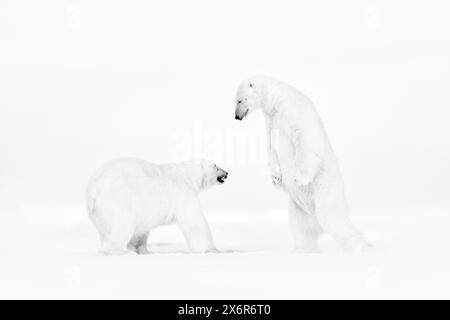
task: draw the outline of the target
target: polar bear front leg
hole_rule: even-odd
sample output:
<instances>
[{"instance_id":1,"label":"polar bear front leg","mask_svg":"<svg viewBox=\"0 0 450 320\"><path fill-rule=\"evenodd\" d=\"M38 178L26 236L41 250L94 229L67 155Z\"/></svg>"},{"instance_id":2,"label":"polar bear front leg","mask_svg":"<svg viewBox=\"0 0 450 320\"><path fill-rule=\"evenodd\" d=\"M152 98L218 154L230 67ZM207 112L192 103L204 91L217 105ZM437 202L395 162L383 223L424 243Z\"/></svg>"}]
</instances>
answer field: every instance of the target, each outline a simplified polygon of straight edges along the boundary
<instances>
[{"instance_id":1,"label":"polar bear front leg","mask_svg":"<svg viewBox=\"0 0 450 320\"><path fill-rule=\"evenodd\" d=\"M195 253L218 252L214 245L211 232L208 224L202 212L200 204L198 200L194 201L190 201L180 208L180 212L177 212L176 221L183 233L187 242L190 251Z\"/></svg>"},{"instance_id":2,"label":"polar bear front leg","mask_svg":"<svg viewBox=\"0 0 450 320\"><path fill-rule=\"evenodd\" d=\"M294 240L295 251L303 253L316 253L320 252L318 241L319 236L321 232L321 228L317 221L316 217L306 212L297 205L293 199L289 199L288 212L289 210L289 221L293 236Z\"/></svg>"},{"instance_id":3,"label":"polar bear front leg","mask_svg":"<svg viewBox=\"0 0 450 320\"><path fill-rule=\"evenodd\" d=\"M355 227L350 219L346 202L343 196L335 197L332 196L322 203L316 202L316 212L319 223L324 231L330 235L337 241L344 251L349 252L356 252L363 251L368 245L362 233Z\"/></svg>"},{"instance_id":4,"label":"polar bear front leg","mask_svg":"<svg viewBox=\"0 0 450 320\"><path fill-rule=\"evenodd\" d=\"M282 177L281 170L279 166L275 161L270 161L269 159L269 164L268 166L271 179L273 186L275 186L277 188L281 187L282 183Z\"/></svg>"},{"instance_id":5,"label":"polar bear front leg","mask_svg":"<svg viewBox=\"0 0 450 320\"><path fill-rule=\"evenodd\" d=\"M277 188L281 187L282 183L282 179L281 170L279 165L278 156L274 148L274 144L277 144L278 138L279 140L278 132L273 128L272 121L269 117L266 117L266 123L267 143L268 167L272 183Z\"/></svg>"}]
</instances>

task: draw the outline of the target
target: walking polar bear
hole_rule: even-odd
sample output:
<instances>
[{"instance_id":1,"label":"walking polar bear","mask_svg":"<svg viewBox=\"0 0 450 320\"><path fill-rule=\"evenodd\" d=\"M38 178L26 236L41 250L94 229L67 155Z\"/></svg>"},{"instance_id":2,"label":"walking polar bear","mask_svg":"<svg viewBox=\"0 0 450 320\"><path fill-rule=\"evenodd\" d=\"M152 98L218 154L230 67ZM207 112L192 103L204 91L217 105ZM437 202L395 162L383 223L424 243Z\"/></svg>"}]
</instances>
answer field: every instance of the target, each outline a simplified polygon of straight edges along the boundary
<instances>
[{"instance_id":1,"label":"walking polar bear","mask_svg":"<svg viewBox=\"0 0 450 320\"><path fill-rule=\"evenodd\" d=\"M283 189L289 196L289 218L296 250L300 252L319 252L318 237L323 232L330 234L346 251L356 251L366 247L366 242L362 234L354 227L349 218L348 209L345 197L343 182L337 160L333 151L321 120L312 102L304 95L292 87L278 80L267 77L254 77L242 82L237 90L236 99L235 119L241 120L254 110L261 109L265 115L267 134L267 141L270 173L274 185Z\"/></svg>"},{"instance_id":2,"label":"walking polar bear","mask_svg":"<svg viewBox=\"0 0 450 320\"><path fill-rule=\"evenodd\" d=\"M147 254L147 238L150 230L160 225L175 223L180 227L191 251L200 253L216 251L208 224L202 212L198 196L199 192L210 186L225 183L228 173L209 161L191 162L156 165L143 160L135 159L118 159L105 164L90 180L87 190L87 204L89 215L99 233L101 241L100 252L107 255L124 254L131 250L139 254Z\"/></svg>"}]
</instances>

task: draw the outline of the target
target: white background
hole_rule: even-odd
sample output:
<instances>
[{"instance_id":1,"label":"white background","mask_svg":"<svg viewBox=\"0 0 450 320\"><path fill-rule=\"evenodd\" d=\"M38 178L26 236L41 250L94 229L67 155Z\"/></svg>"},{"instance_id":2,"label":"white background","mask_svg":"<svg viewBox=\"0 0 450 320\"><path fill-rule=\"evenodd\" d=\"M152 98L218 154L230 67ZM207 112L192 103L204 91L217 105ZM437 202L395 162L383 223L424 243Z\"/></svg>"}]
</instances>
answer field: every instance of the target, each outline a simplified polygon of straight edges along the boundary
<instances>
[{"instance_id":1,"label":"white background","mask_svg":"<svg viewBox=\"0 0 450 320\"><path fill-rule=\"evenodd\" d=\"M450 297L447 253L450 199L449 194L450 167L449 88L450 81L449 6L446 1L133 1L1 1L0 6L0 216L3 230L4 281L10 281L0 291L3 297L87 297L123 297L123 286L132 286L135 297L228 297L265 298L338 297ZM95 260L98 241L84 210L84 192L87 179L98 166L113 157L139 157L154 162L175 162L192 158L209 158L231 173L226 184L201 195L219 247L239 251L261 250L262 254L232 254L209 258L171 252L176 246L163 249L174 254L132 258L135 268L149 271L156 262L163 273L168 264L191 260L201 266L216 262L219 269L235 262L241 288L232 287L221 271L210 276L224 282L206 287L208 293L187 290L189 283L148 292L138 282L103 291L100 284L83 275L86 269L122 266L123 260ZM264 123L260 114L240 122L234 120L234 94L240 80L259 74L274 76L298 88L315 101L341 165L353 218L374 244L373 254L363 258L334 255L339 249L326 241L324 258L300 258L288 251L292 245L288 233L285 195L272 189L266 170ZM242 284L247 279L244 270L248 262L284 261L262 275L273 285L264 290ZM364 274L388 274L395 258L405 263L373 291L366 284ZM304 291L288 289L274 277L285 267L298 277ZM162 239L185 246L179 234L169 228L148 241L155 243ZM416 277L432 276L430 280L412 287L408 278L398 284L398 275L408 272ZM16 271L35 260L42 264L25 280ZM86 280L74 288L65 285L66 272ZM351 269L360 263L362 279L352 277ZM332 277L337 263L342 274ZM335 283L344 273L345 285ZM307 269L299 272L292 260ZM279 233L266 234L279 225ZM324 289L314 292L318 281ZM49 265L59 265L57 269L49 271ZM397 257L409 253L406 260Z\"/></svg>"}]
</instances>

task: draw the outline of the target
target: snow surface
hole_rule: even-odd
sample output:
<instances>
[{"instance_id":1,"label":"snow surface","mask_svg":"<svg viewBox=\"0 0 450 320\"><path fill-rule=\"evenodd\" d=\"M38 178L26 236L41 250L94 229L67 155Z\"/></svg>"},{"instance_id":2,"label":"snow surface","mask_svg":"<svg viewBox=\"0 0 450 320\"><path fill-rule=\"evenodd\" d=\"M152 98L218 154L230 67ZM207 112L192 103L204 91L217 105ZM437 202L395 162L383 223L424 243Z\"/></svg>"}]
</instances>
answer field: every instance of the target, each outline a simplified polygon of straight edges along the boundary
<instances>
[{"instance_id":1,"label":"snow surface","mask_svg":"<svg viewBox=\"0 0 450 320\"><path fill-rule=\"evenodd\" d=\"M0 162L0 298L423 298L450 298L450 202L448 182L450 178L450 96L448 92L450 80L449 1L442 1L424 6L422 1L230 1L219 7L211 1L107 1L53 1L51 5L30 1L0 1ZM314 101L339 160L354 221L375 245L366 254L342 254L332 240L324 236L321 255L294 255L282 192L275 192L267 176L265 124L261 112L241 123L234 119L234 96L240 80L259 74L271 75L295 86ZM149 248L155 253L148 256L103 257L96 254L99 242L82 203L88 178L99 166L111 159L125 156L145 159L160 164L196 158L209 158L231 173L227 184L209 192L202 201L218 247L233 253L199 255L185 254L187 248L179 231L173 227L160 228L150 235Z\"/></svg>"},{"instance_id":2,"label":"snow surface","mask_svg":"<svg viewBox=\"0 0 450 320\"><path fill-rule=\"evenodd\" d=\"M99 243L96 232L87 217L84 207L77 204L62 203L49 205L31 205L12 210L0 223L0 298L68 298L181 299L275 299L346 298L450 298L450 261L447 248L450 238L448 230L450 216L446 210L431 210L427 212L360 212L353 214L354 221L366 234L373 245L367 252L359 254L343 254L332 239L325 236L321 240L323 254L299 254L293 252L286 212L263 212L258 213L226 212L207 213L217 247L225 252L218 254L189 254L181 232L174 226L161 227L151 233L148 244L152 255L99 256L96 251Z\"/></svg>"}]
</instances>

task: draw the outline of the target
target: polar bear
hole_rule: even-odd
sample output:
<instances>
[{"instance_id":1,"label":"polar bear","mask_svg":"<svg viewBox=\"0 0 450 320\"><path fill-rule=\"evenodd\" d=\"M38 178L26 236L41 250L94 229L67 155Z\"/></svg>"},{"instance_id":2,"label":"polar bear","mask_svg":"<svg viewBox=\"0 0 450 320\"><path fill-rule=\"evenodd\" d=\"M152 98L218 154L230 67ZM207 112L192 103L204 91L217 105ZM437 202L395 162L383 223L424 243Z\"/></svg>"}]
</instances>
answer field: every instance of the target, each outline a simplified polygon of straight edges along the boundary
<instances>
[{"instance_id":1,"label":"polar bear","mask_svg":"<svg viewBox=\"0 0 450 320\"><path fill-rule=\"evenodd\" d=\"M205 160L171 164L153 164L144 160L136 159L116 159L106 164L95 173L90 180L87 189L87 205L89 216L99 233L101 241L100 252L107 255L123 254L133 251L139 254L147 254L147 238L150 230L160 225L176 223L182 231L192 252L200 253L216 251L208 224L202 212L198 196L199 192L210 186L225 183L228 173L213 163Z\"/></svg>"},{"instance_id":2,"label":"polar bear","mask_svg":"<svg viewBox=\"0 0 450 320\"><path fill-rule=\"evenodd\" d=\"M269 169L273 184L282 189L289 195L289 219L294 238L295 247L298 252L319 252L318 237L323 232L330 234L346 251L356 251L366 247L366 242L363 236L350 221L344 190L343 182L337 160L325 131L321 120L312 102L304 95L292 87L278 80L269 77L259 76L245 80L239 85L236 96L235 119L241 120L254 110L261 109L265 116L269 164Z\"/></svg>"}]
</instances>

